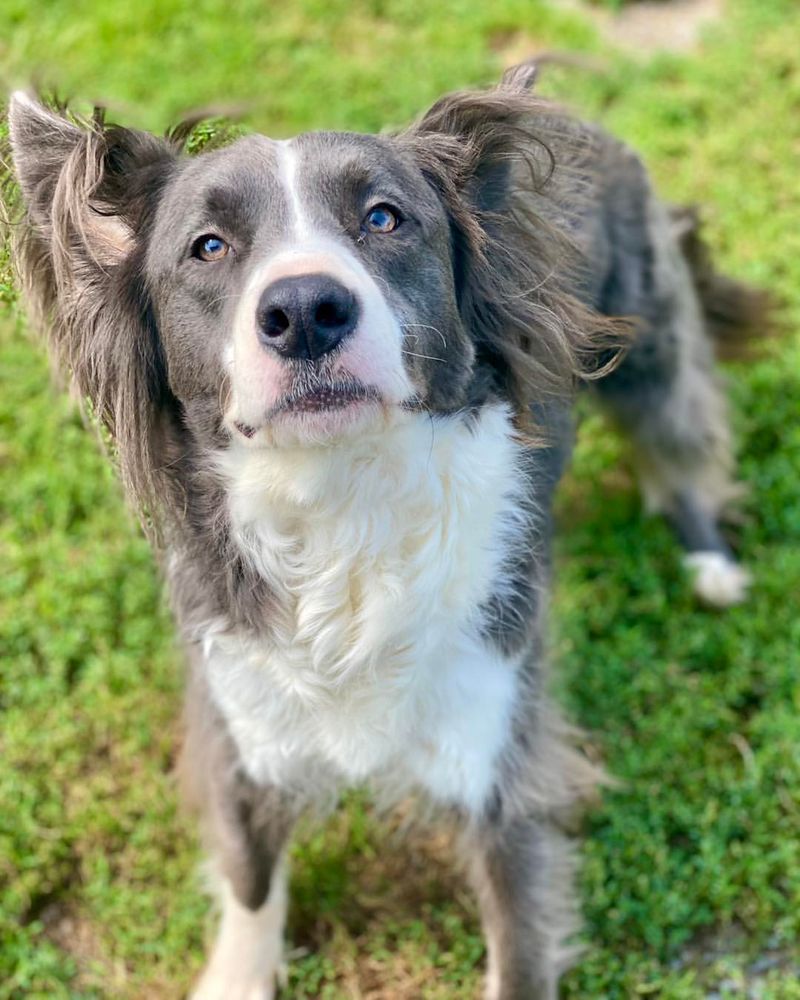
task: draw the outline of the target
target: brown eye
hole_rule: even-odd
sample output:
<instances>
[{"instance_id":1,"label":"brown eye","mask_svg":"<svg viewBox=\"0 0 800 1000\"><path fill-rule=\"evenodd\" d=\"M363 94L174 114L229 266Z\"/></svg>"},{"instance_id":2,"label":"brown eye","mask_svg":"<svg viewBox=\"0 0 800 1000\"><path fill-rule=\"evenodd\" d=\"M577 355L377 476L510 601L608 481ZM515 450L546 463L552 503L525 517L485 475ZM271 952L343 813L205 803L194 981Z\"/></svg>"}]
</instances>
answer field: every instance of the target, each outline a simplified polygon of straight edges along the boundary
<instances>
[{"instance_id":1,"label":"brown eye","mask_svg":"<svg viewBox=\"0 0 800 1000\"><path fill-rule=\"evenodd\" d=\"M399 225L401 220L398 211L386 204L379 204L374 207L368 212L363 221L362 227L365 231L370 233L385 234L394 231Z\"/></svg>"},{"instance_id":2,"label":"brown eye","mask_svg":"<svg viewBox=\"0 0 800 1000\"><path fill-rule=\"evenodd\" d=\"M204 261L211 262L219 260L226 256L231 249L228 243L220 237L212 234L207 234L198 238L193 245L192 250L192 255L197 258Z\"/></svg>"}]
</instances>

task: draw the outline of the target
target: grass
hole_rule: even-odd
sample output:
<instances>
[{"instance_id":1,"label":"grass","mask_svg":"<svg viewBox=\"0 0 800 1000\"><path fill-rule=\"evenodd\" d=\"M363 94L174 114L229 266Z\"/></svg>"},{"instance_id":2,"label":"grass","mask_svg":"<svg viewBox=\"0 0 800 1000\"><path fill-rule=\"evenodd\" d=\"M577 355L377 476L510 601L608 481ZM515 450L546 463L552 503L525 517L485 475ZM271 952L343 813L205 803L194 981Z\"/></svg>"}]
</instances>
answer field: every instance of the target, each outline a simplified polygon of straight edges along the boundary
<instances>
[{"instance_id":1,"label":"grass","mask_svg":"<svg viewBox=\"0 0 800 1000\"><path fill-rule=\"evenodd\" d=\"M736 539L756 577L749 604L722 615L700 609L691 600L674 543L661 523L642 518L624 448L597 416L586 416L574 465L560 492L557 585L553 611L554 684L621 784L589 819L581 851L587 953L564 984L567 997L753 997L780 1000L800 997L800 682L800 342L791 332L759 361L728 368L743 477L750 485ZM211 920L197 871L199 855L192 826L179 815L171 764L179 735L180 663L148 549L123 507L113 476L69 400L53 389L41 351L29 344L7 280L0 277L0 648L0 998L177 998L197 971ZM604 59L605 71L549 68L542 86L615 130L642 150L665 195L704 203L711 238L728 269L777 290L788 330L800 327L800 48L800 12L791 0L731 0L696 56L659 56L646 63L606 50L579 15L532 0L472 4L464 0L300 0L290 6L243 0L233 9L204 0L106 4L3 0L0 61L9 84L36 77L71 95L106 98L119 116L157 130L191 106L244 101L249 124L279 136L310 127L375 128L404 121L446 89L495 77L506 54L546 47L577 48ZM399 843L356 794L323 830L308 830L294 853L290 993L296 999L477 997L483 953L474 906L447 862L446 844L435 838Z\"/></svg>"}]
</instances>

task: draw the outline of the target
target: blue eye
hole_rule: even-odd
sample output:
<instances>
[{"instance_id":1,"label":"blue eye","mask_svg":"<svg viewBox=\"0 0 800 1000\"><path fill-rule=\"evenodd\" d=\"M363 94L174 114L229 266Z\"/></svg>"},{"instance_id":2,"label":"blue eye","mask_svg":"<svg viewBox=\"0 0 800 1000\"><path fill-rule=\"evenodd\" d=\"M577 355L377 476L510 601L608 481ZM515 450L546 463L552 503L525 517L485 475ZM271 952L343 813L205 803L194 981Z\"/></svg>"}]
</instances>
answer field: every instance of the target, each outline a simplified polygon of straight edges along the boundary
<instances>
[{"instance_id":1,"label":"blue eye","mask_svg":"<svg viewBox=\"0 0 800 1000\"><path fill-rule=\"evenodd\" d=\"M367 232L383 234L393 232L399 225L401 220L397 211L387 204L379 204L372 208L365 217L362 226Z\"/></svg>"},{"instance_id":2,"label":"blue eye","mask_svg":"<svg viewBox=\"0 0 800 1000\"><path fill-rule=\"evenodd\" d=\"M192 249L192 255L204 261L212 262L221 259L227 255L231 248L227 242L220 237L213 234L205 234L197 239L194 243Z\"/></svg>"}]
</instances>

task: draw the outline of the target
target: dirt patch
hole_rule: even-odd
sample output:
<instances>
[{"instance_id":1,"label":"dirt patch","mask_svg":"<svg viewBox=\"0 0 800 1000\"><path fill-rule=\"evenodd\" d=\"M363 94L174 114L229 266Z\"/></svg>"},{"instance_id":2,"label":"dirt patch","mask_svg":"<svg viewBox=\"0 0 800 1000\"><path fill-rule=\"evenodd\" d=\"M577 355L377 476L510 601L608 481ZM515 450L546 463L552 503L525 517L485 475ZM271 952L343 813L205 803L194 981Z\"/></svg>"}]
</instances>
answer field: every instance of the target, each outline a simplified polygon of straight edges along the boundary
<instances>
[{"instance_id":1,"label":"dirt patch","mask_svg":"<svg viewBox=\"0 0 800 1000\"><path fill-rule=\"evenodd\" d=\"M489 46L500 58L504 66L513 66L531 59L547 51L547 47L532 35L522 30L502 30L494 33L489 40Z\"/></svg>"},{"instance_id":2,"label":"dirt patch","mask_svg":"<svg viewBox=\"0 0 800 1000\"><path fill-rule=\"evenodd\" d=\"M364 934L376 922L416 917L426 905L440 905L455 898L464 903L470 898L463 873L458 865L453 833L445 821L434 831L414 822L412 810L402 807L382 820L372 817L369 822L369 834L362 852L347 849L352 819L344 809L328 821L326 832L328 845L333 847L303 869L307 885L296 866L293 875L293 937L296 942L318 948L341 925L353 936ZM345 872L346 890L330 920L321 917L316 904L314 885L331 861ZM467 903L467 909L475 909Z\"/></svg>"},{"instance_id":3,"label":"dirt patch","mask_svg":"<svg viewBox=\"0 0 800 1000\"><path fill-rule=\"evenodd\" d=\"M580 0L554 0L558 5L579 11L588 17L608 40L619 46L645 54L661 51L689 52L698 45L704 28L723 14L724 0L641 0L623 5L619 10L614 11Z\"/></svg>"},{"instance_id":4,"label":"dirt patch","mask_svg":"<svg viewBox=\"0 0 800 1000\"><path fill-rule=\"evenodd\" d=\"M751 1000L757 1000L766 995L770 976L776 973L797 977L800 973L796 951L777 938L771 940L757 953L753 952L748 931L738 923L721 928L713 928L699 934L685 950L676 966L695 970L705 990L706 1000L721 1000L725 996L735 995Z\"/></svg>"},{"instance_id":5,"label":"dirt patch","mask_svg":"<svg viewBox=\"0 0 800 1000\"><path fill-rule=\"evenodd\" d=\"M458 996L460 1000L478 1000L482 975L477 967L474 974L474 987L441 981L447 966L420 958L419 943L408 931L411 927L427 941L426 954L446 954L464 941L464 934L477 935L479 926L477 907L458 862L452 831L444 821L434 830L414 822L414 810L402 807L389 817L370 817L368 835L358 852L347 847L353 835L351 815L345 810L332 817L326 827L324 852L306 864L293 866L289 938L292 946L288 956L290 964L311 954L336 965L336 987L351 1000L418 1000L421 996L442 997ZM327 882L332 869L345 872L341 898L320 903L318 889ZM444 910L456 922L455 927L441 916ZM482 953L477 954L476 965L482 965Z\"/></svg>"},{"instance_id":6,"label":"dirt patch","mask_svg":"<svg viewBox=\"0 0 800 1000\"><path fill-rule=\"evenodd\" d=\"M99 936L91 922L71 903L57 900L48 904L39 915L46 937L75 960L78 971L76 986L96 986L96 975L99 968L107 969L108 963Z\"/></svg>"},{"instance_id":7,"label":"dirt patch","mask_svg":"<svg viewBox=\"0 0 800 1000\"><path fill-rule=\"evenodd\" d=\"M724 0L640 0L626 4L616 11L587 0L551 0L556 5L578 13L594 24L600 34L615 46L646 56L662 51L691 52L699 45L704 29L724 14ZM531 33L521 30L503 30L495 33L490 40L490 47L500 58L504 66L511 66L535 58L594 72L605 72L608 68L607 61L582 53L555 51Z\"/></svg>"}]
</instances>

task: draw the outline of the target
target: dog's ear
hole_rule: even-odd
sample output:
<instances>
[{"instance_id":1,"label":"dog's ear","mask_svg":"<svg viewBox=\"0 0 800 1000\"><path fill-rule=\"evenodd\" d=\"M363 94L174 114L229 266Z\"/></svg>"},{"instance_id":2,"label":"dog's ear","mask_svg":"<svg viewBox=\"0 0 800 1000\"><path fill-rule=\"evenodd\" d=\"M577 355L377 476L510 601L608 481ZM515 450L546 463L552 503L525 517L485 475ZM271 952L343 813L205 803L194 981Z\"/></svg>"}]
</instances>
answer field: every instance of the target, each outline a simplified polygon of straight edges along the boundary
<instances>
[{"instance_id":1,"label":"dog's ear","mask_svg":"<svg viewBox=\"0 0 800 1000\"><path fill-rule=\"evenodd\" d=\"M23 93L13 95L9 110L11 152L21 194L21 216L13 227L15 260L32 317L45 334L58 372L69 374L79 393L114 440L123 479L136 505L153 512L164 492L158 471L163 463L157 457L176 403L169 390L165 362L142 272L147 232L163 188L177 160L173 144L142 132L104 125L100 115L82 123L52 111Z\"/></svg>"},{"instance_id":2,"label":"dog's ear","mask_svg":"<svg viewBox=\"0 0 800 1000\"><path fill-rule=\"evenodd\" d=\"M82 141L82 131L61 115L55 114L23 91L18 91L11 95L8 112L9 132L16 173L24 200L32 215L39 221L44 221L62 167L71 154Z\"/></svg>"},{"instance_id":3,"label":"dog's ear","mask_svg":"<svg viewBox=\"0 0 800 1000\"><path fill-rule=\"evenodd\" d=\"M80 126L63 114L54 112L23 92L12 94L9 109L9 135L13 161L28 219L46 240L58 236L60 228L68 225L79 238L84 252L102 265L118 263L131 251L135 233L142 223L148 205L147 190L159 184L174 159L175 152L168 142L143 132L115 127L105 128L99 115Z\"/></svg>"},{"instance_id":4,"label":"dog's ear","mask_svg":"<svg viewBox=\"0 0 800 1000\"><path fill-rule=\"evenodd\" d=\"M512 163L523 160L534 169L537 188L543 186L553 170L553 154L534 129L534 119L542 117L543 103L529 93L536 79L536 64L526 63L507 70L498 86L490 91L464 91L445 95L430 108L410 130L411 134L427 140L431 147L440 144L439 155L447 158L448 179L460 190L464 191L478 210L486 211L503 210L508 202ZM446 152L448 138L454 147Z\"/></svg>"},{"instance_id":5,"label":"dog's ear","mask_svg":"<svg viewBox=\"0 0 800 1000\"><path fill-rule=\"evenodd\" d=\"M523 425L529 422L530 405L546 392L569 393L576 378L590 372L598 349L608 346L609 323L583 306L575 296L580 257L569 236L563 206L571 200L562 187L561 163L564 177L570 177L575 150L584 141L569 117L529 93L537 72L533 63L511 69L493 90L459 92L444 96L397 140L410 150L425 178L439 195L449 219L455 284L462 320L472 335L479 355L496 369Z\"/></svg>"},{"instance_id":6,"label":"dog's ear","mask_svg":"<svg viewBox=\"0 0 800 1000\"><path fill-rule=\"evenodd\" d=\"M510 67L505 71L501 80L500 87L512 91L523 92L532 91L538 78L539 66L534 58L524 62Z\"/></svg>"}]
</instances>

